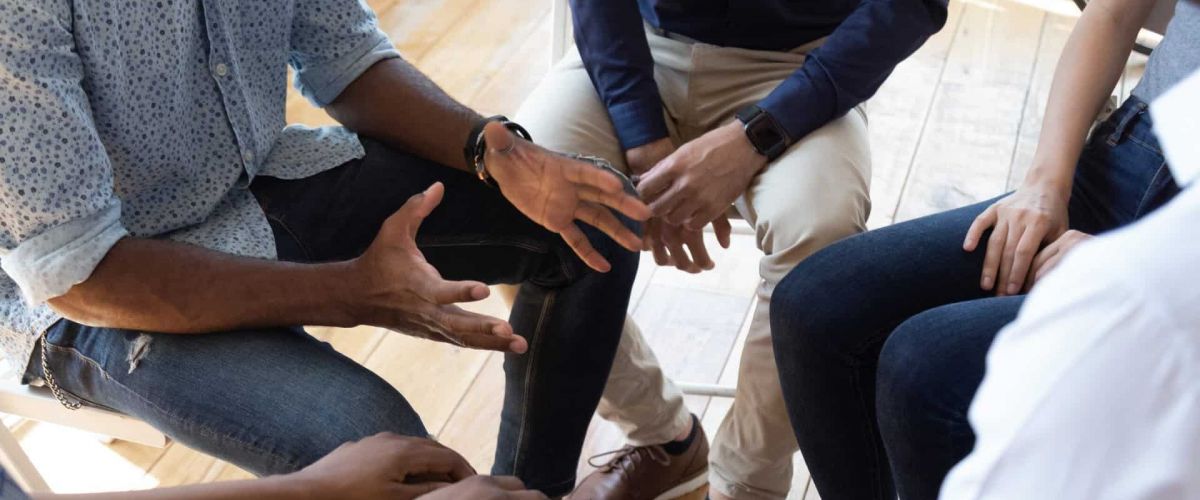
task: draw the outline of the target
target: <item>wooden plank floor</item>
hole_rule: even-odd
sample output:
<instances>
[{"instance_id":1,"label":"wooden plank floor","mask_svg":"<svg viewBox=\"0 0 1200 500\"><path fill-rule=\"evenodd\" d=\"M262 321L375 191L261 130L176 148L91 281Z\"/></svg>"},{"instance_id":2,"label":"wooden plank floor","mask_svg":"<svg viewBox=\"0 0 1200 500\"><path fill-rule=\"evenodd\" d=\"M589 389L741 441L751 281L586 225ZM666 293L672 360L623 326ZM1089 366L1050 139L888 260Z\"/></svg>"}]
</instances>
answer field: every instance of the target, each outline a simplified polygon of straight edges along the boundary
<instances>
[{"instance_id":1,"label":"wooden plank floor","mask_svg":"<svg viewBox=\"0 0 1200 500\"><path fill-rule=\"evenodd\" d=\"M874 165L872 228L989 198L1018 184L1033 153L1054 66L1076 17L1068 0L952 0L948 25L896 71L868 106ZM485 113L512 113L549 68L550 0L368 0L401 52L455 97ZM730 250L716 249L717 270L696 276L657 267L644 256L630 308L669 374L684 380L733 384L757 280L757 253L751 235L737 235ZM425 342L371 328L342 329L315 328L310 331L398 386L442 441L464 454L481 471L490 467L503 387L500 355ZM58 492L109 491L250 477L235 467L175 443L161 450L124 442L104 443L93 436L51 425L19 420L11 424L50 485ZM585 456L618 447L623 439L615 427L596 418L589 433ZM729 408L728 399L691 397L686 401L712 432ZM328 116L293 94L287 103L290 120L311 125L332 123ZM818 499L799 454L791 499ZM1134 55L1117 92L1126 96L1140 74L1145 59ZM494 297L470 308L501 316L506 315L504 304ZM581 460L581 473L590 468Z\"/></svg>"}]
</instances>

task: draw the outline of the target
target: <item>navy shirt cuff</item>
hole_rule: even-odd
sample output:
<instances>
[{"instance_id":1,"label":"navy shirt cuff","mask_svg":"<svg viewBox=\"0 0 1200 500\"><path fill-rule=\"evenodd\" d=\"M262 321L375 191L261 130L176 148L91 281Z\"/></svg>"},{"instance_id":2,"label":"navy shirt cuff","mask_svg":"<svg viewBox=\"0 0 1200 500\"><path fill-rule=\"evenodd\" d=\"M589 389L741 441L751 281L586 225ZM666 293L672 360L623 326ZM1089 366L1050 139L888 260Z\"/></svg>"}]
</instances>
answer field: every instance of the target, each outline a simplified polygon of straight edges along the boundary
<instances>
[{"instance_id":1,"label":"navy shirt cuff","mask_svg":"<svg viewBox=\"0 0 1200 500\"><path fill-rule=\"evenodd\" d=\"M770 114L784 129L792 143L800 141L806 136L835 118L837 97L837 90L821 68L811 59L802 68L783 82L757 105Z\"/></svg>"},{"instance_id":2,"label":"navy shirt cuff","mask_svg":"<svg viewBox=\"0 0 1200 500\"><path fill-rule=\"evenodd\" d=\"M662 110L661 102L657 99L648 99L643 101L634 101L612 105L608 110L609 114L614 126L622 149L627 150L641 146L669 136Z\"/></svg>"}]
</instances>

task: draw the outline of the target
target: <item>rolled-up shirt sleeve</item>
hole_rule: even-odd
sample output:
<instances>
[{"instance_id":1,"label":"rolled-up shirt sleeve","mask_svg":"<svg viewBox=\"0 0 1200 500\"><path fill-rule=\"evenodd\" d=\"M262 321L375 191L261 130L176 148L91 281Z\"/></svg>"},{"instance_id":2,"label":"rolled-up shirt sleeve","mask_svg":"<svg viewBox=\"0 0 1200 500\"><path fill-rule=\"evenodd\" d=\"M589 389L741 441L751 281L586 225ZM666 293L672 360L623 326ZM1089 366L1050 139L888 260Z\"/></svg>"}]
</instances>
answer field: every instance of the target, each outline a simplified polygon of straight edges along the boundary
<instances>
[{"instance_id":1,"label":"rolled-up shirt sleeve","mask_svg":"<svg viewBox=\"0 0 1200 500\"><path fill-rule=\"evenodd\" d=\"M292 26L290 63L294 70L296 88L313 104L322 107L332 103L346 87L378 61L400 56L387 36L378 27L376 17L369 7L358 0L301 0L296 3Z\"/></svg>"},{"instance_id":2,"label":"rolled-up shirt sleeve","mask_svg":"<svg viewBox=\"0 0 1200 500\"><path fill-rule=\"evenodd\" d=\"M81 84L84 74L74 46L70 5L66 0L8 4L9 13L0 12L0 68L0 181L0 268L18 285L26 302L36 304L66 293L73 285L85 281L114 244L128 234L121 222L121 203L114 193L112 171L107 155L94 126L90 106Z\"/></svg>"}]
</instances>

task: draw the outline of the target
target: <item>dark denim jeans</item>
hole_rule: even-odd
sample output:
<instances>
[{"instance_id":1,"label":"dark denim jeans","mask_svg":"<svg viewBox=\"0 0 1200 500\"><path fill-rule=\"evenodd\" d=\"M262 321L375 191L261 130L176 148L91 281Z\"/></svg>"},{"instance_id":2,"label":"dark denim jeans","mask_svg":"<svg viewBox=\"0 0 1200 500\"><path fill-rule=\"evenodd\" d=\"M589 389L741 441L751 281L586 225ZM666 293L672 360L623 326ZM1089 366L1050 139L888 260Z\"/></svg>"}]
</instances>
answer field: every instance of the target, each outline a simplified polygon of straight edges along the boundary
<instances>
[{"instance_id":1,"label":"dark denim jeans","mask_svg":"<svg viewBox=\"0 0 1200 500\"><path fill-rule=\"evenodd\" d=\"M771 308L774 344L785 398L796 436L820 494L827 500L866 499L934 499L948 470L971 451L975 440L965 415L984 372L986 353L996 333L1016 316L1024 297L995 297L979 289L984 251L964 252L961 244L973 219L996 200L906 222L849 238L809 257L778 285ZM1132 222L1171 199L1178 191L1159 150L1144 103L1132 98L1095 131L1077 165L1069 212L1071 227L1094 235Z\"/></svg>"},{"instance_id":2,"label":"dark denim jeans","mask_svg":"<svg viewBox=\"0 0 1200 500\"><path fill-rule=\"evenodd\" d=\"M592 273L558 237L525 218L499 194L472 176L364 139L366 157L304 180L256 179L251 187L271 221L281 259L306 262L343 260L357 256L370 244L383 221L413 195L439 180L447 185L444 201L423 223L416 241L429 262L447 279L522 284L509 321L530 342L528 354L505 357L506 389L494 473L516 475L549 495L561 495L573 488L577 461L590 419L602 393L617 346L639 258L589 226L584 228L596 249L614 265L610 273ZM62 319L49 332L50 367L62 387L82 400L143 419L178 441L259 474L288 473L313 462L342 443L384 431L420 436L428 434L417 414L400 393L382 379L295 326L199 335L176 335L87 327ZM36 355L28 376L41 377Z\"/></svg>"}]
</instances>

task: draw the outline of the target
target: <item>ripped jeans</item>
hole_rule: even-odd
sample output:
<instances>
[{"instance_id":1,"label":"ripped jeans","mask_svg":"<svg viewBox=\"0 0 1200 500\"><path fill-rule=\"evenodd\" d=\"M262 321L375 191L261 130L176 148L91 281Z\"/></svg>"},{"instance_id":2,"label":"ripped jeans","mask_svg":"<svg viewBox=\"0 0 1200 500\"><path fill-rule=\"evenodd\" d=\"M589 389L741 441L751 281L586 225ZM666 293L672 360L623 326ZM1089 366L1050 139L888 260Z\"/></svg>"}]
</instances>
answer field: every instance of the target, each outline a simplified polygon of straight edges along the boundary
<instances>
[{"instance_id":1,"label":"ripped jeans","mask_svg":"<svg viewBox=\"0 0 1200 500\"><path fill-rule=\"evenodd\" d=\"M531 347L526 355L508 355L505 360L506 387L494 473L515 475L551 496L566 494L573 486L578 458L590 419L601 395L619 339L639 258L588 226L584 228L595 248L614 265L610 273L592 273L558 237L525 218L496 191L465 172L450 169L365 139L366 157L312 177L296 180L257 178L250 186L272 224L280 259L304 262L336 261L356 257L371 243L383 221L410 197L438 180L446 184L445 199L423 223L416 241L427 259L447 279L522 284L510 320L516 332L526 337ZM62 319L48 330L48 365L62 389L88 404L104 407L145 420L177 441L260 475L291 472L311 463L343 443L384 431L417 436L429 435L417 412L387 381L295 326L193 335L177 335L91 327ZM40 358L35 354L26 374L27 381L42 378Z\"/></svg>"}]
</instances>

